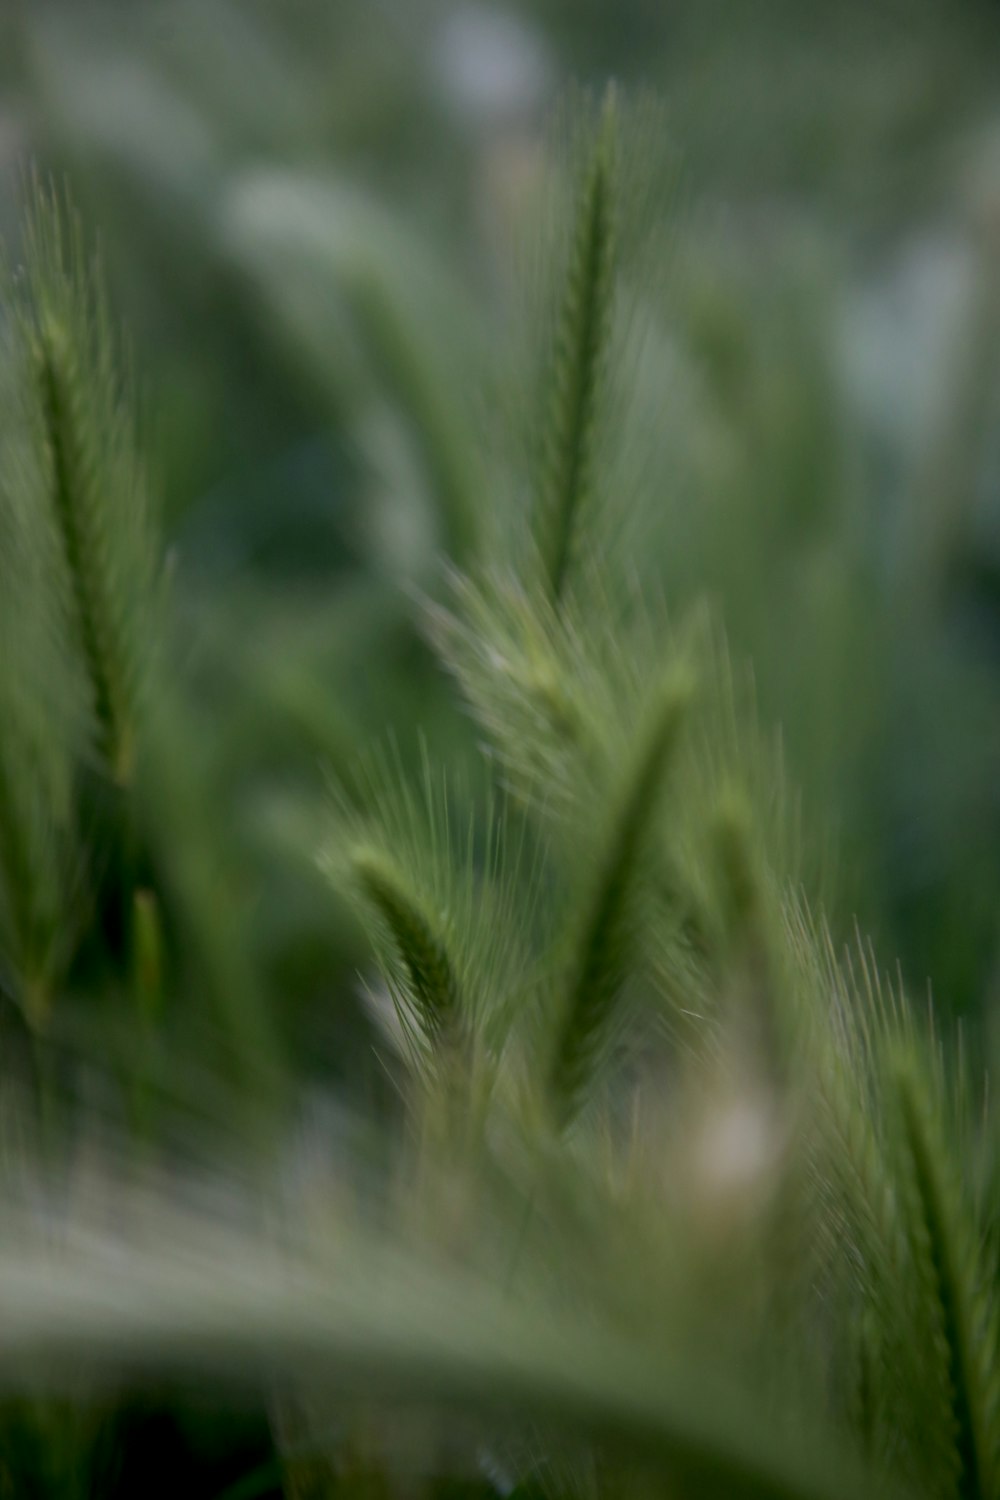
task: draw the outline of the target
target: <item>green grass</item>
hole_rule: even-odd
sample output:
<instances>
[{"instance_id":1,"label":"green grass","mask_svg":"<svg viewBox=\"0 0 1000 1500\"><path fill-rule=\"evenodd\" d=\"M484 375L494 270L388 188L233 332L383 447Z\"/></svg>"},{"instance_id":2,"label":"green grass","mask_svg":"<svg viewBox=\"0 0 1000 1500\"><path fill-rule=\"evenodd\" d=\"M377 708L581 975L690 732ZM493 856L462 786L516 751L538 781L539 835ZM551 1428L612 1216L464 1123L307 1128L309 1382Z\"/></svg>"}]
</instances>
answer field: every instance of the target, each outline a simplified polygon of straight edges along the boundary
<instances>
[{"instance_id":1,"label":"green grass","mask_svg":"<svg viewBox=\"0 0 1000 1500\"><path fill-rule=\"evenodd\" d=\"M241 657L235 627L200 678L185 658L191 600L170 593L101 271L55 193L33 187L23 275L8 276L3 426L17 459L0 476L0 533L25 569L0 660L1 983L10 998L0 1181L0 1477L11 1494L113 1493L116 1454L142 1466L146 1437L126 1456L129 1403L152 1402L175 1416L210 1395L249 1413L269 1452L227 1491L266 1483L290 1497L344 1492L587 1495L638 1493L788 1500L867 1495L998 1500L996 1126L989 1090L905 992L883 980L864 943L840 944L800 852L796 796L709 610L664 602L650 558L634 555L658 510L660 475L639 463L648 494L623 486L614 444L596 441L647 393L646 328L621 319L638 259L624 259L616 218L629 111L613 96L580 120L582 175L562 199L569 259L551 277L549 397L493 455L495 487L468 487L483 455L457 413L419 398L420 349L378 321L376 339L404 401L457 550L444 588L429 569L418 611L425 638L460 686L469 723L441 701L420 752L355 750L351 720L321 714L321 673L292 692L284 664ZM360 675L431 681L425 649L380 592L373 624L359 599L317 606L313 652L338 649ZM241 698L230 657L276 674L259 698ZM512 498L515 545L489 550L497 496ZM203 732L226 705L245 712L228 731ZM66 689L53 704L49 660Z\"/></svg>"}]
</instances>

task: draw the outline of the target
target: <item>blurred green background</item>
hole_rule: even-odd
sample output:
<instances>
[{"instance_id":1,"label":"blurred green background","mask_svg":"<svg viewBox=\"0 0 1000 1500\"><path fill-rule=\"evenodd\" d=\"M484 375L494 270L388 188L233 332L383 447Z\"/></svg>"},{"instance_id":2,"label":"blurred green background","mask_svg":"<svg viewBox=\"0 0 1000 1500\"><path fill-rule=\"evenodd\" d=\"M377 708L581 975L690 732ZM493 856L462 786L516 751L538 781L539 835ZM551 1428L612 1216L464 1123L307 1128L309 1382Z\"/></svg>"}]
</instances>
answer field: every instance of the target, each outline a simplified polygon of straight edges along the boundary
<instances>
[{"instance_id":1,"label":"blurred green background","mask_svg":"<svg viewBox=\"0 0 1000 1500\"><path fill-rule=\"evenodd\" d=\"M213 813L227 830L251 956L293 1029L308 1020L312 1059L348 1071L356 971L366 951L348 913L337 911L311 857L329 779L392 726L407 757L420 729L445 759L469 749L472 735L421 634L415 594L439 587L441 554L473 561L476 513L504 503L489 436L499 353L509 345L533 235L532 202L551 109L574 83L599 90L610 76L662 100L649 150L679 163L680 188L647 211L665 229L642 303L655 334L639 375L656 517L645 559L677 612L706 592L720 605L735 657L753 661L763 720L783 725L790 776L829 864L824 896L841 933L857 921L918 992L931 980L939 1006L977 1022L1000 982L1000 10L987 0L827 3L810 0L543 0L517 5L355 0L6 0L0 11L0 230L16 248L19 198L30 162L67 180L106 257L115 309L130 330L172 562L178 658L194 706Z\"/></svg>"}]
</instances>

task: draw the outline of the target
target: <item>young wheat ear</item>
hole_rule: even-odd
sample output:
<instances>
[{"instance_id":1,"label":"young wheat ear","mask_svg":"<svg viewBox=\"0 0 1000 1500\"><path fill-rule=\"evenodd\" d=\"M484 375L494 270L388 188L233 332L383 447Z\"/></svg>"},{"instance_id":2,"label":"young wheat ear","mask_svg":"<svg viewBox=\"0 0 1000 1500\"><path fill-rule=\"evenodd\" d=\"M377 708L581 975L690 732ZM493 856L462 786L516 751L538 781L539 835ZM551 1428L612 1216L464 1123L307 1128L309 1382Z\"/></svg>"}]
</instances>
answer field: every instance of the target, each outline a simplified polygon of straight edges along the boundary
<instances>
[{"instance_id":1,"label":"young wheat ear","mask_svg":"<svg viewBox=\"0 0 1000 1500\"><path fill-rule=\"evenodd\" d=\"M431 1040L455 1034L460 1014L459 989L443 933L408 886L399 868L387 854L373 847L360 846L350 856L351 868L362 893L381 918L389 932L406 972L420 1020Z\"/></svg>"},{"instance_id":2,"label":"young wheat ear","mask_svg":"<svg viewBox=\"0 0 1000 1500\"><path fill-rule=\"evenodd\" d=\"M570 976L549 1069L548 1090L559 1124L568 1124L578 1108L608 1026L628 967L644 850L652 827L659 798L692 694L692 683L685 673L671 677L657 696L613 801L604 840L596 852L593 879L583 905L579 928L572 938Z\"/></svg>"},{"instance_id":3,"label":"young wheat ear","mask_svg":"<svg viewBox=\"0 0 1000 1500\"><path fill-rule=\"evenodd\" d=\"M614 91L608 89L596 138L578 197L570 259L556 335L539 515L542 555L548 591L557 605L564 593L573 552L577 519L588 495L592 479L596 417L604 362L609 338L614 287L614 197L616 118Z\"/></svg>"},{"instance_id":4,"label":"young wheat ear","mask_svg":"<svg viewBox=\"0 0 1000 1500\"><path fill-rule=\"evenodd\" d=\"M158 605L157 543L146 477L139 450L127 366L114 333L104 281L98 261L87 250L79 219L56 190L33 181L24 237L25 279L13 298L19 353L24 362L47 495L41 508L54 545L52 559L63 611L75 648L72 654L88 698L96 747L111 778L123 788L133 781L141 690L148 667Z\"/></svg>"},{"instance_id":5,"label":"young wheat ear","mask_svg":"<svg viewBox=\"0 0 1000 1500\"><path fill-rule=\"evenodd\" d=\"M934 1325L934 1348L926 1356L943 1360L942 1385L949 1407L944 1423L952 1450L956 1496L961 1500L995 1500L1000 1491L1000 1473L996 1389L996 1330L991 1305L983 1299L992 1292L981 1285L972 1226L967 1224L954 1186L955 1166L949 1159L920 1074L910 1059L897 1059L892 1071L899 1115L903 1197L911 1254Z\"/></svg>"},{"instance_id":6,"label":"young wheat ear","mask_svg":"<svg viewBox=\"0 0 1000 1500\"><path fill-rule=\"evenodd\" d=\"M92 694L102 752L115 780L124 786L131 779L134 744L125 667L118 654L118 635L106 591L108 518L103 514L100 475L95 455L88 448L80 397L82 375L67 331L54 320L45 320L38 334L36 353L38 383L51 463L51 490L53 507L67 567L80 646Z\"/></svg>"}]
</instances>

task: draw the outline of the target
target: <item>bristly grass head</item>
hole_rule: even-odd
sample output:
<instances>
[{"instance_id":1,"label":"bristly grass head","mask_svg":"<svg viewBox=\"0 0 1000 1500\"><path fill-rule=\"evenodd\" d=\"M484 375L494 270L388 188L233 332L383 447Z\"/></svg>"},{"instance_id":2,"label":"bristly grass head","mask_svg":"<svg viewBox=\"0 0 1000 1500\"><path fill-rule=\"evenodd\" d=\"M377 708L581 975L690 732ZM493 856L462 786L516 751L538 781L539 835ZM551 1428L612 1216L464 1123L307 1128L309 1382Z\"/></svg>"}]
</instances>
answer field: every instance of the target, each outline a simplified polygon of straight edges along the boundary
<instances>
[{"instance_id":1,"label":"bristly grass head","mask_svg":"<svg viewBox=\"0 0 1000 1500\"><path fill-rule=\"evenodd\" d=\"M47 1014L79 921L79 853L74 825L73 784L76 763L86 736L86 701L74 671L67 665L58 592L53 583L51 548L43 519L47 496L44 467L38 451L35 412L24 370L15 308L19 284L0 257L0 447L4 456L0 472L0 927L0 984L16 996L33 1024L40 1025Z\"/></svg>"},{"instance_id":2,"label":"bristly grass head","mask_svg":"<svg viewBox=\"0 0 1000 1500\"><path fill-rule=\"evenodd\" d=\"M515 573L496 573L475 579L453 574L451 608L431 603L425 616L431 641L456 680L484 737L484 748L497 765L506 786L518 801L562 815L580 793L581 779L603 757L608 720L613 716L607 681L596 656L587 617L573 606L559 613L545 600L532 596Z\"/></svg>"},{"instance_id":3,"label":"bristly grass head","mask_svg":"<svg viewBox=\"0 0 1000 1500\"><path fill-rule=\"evenodd\" d=\"M897 1113L897 1166L902 1220L924 1340L924 1355L927 1383L937 1380L937 1438L945 1463L940 1482L961 1500L985 1500L1000 1493L1000 1413L998 1409L998 1358L995 1277L987 1275L981 1261L980 1233L963 1201L961 1161L946 1145L939 1099L935 1104L926 1073L911 1045L890 1064Z\"/></svg>"},{"instance_id":4,"label":"bristly grass head","mask_svg":"<svg viewBox=\"0 0 1000 1500\"><path fill-rule=\"evenodd\" d=\"M388 852L361 843L350 851L350 868L364 899L386 926L393 945L405 970L407 984L413 996L414 1008L429 1039L436 1042L455 1036L459 1027L462 1006L454 966L448 951L448 936L443 930L444 923L425 910L421 897L409 888L403 873Z\"/></svg>"},{"instance_id":5,"label":"bristly grass head","mask_svg":"<svg viewBox=\"0 0 1000 1500\"><path fill-rule=\"evenodd\" d=\"M533 960L541 853L524 825L482 776L467 784L434 769L425 748L419 784L408 783L396 752L371 755L352 777L352 798L337 793L335 813L320 861L336 886L355 906L372 939L377 961L401 1022L405 1051L417 1071L456 1046L497 1061L519 1012L531 1002L537 983Z\"/></svg>"},{"instance_id":6,"label":"bristly grass head","mask_svg":"<svg viewBox=\"0 0 1000 1500\"><path fill-rule=\"evenodd\" d=\"M595 428L611 325L614 288L616 114L614 92L609 88L583 179L578 190L573 235L556 335L538 511L539 546L548 594L557 607L565 590L593 480Z\"/></svg>"},{"instance_id":7,"label":"bristly grass head","mask_svg":"<svg viewBox=\"0 0 1000 1500\"><path fill-rule=\"evenodd\" d=\"M23 243L25 269L15 306L24 374L34 392L38 450L45 454L48 493L46 515L58 556L66 626L88 686L96 747L112 779L124 785L130 781L135 758L140 704L154 633L153 620L157 604L156 547L148 482L137 450L134 419L98 261L87 252L79 219L56 188L33 181Z\"/></svg>"},{"instance_id":8,"label":"bristly grass head","mask_svg":"<svg viewBox=\"0 0 1000 1500\"><path fill-rule=\"evenodd\" d=\"M647 843L655 829L662 788L679 738L692 686L683 676L667 679L648 707L631 757L626 761L617 786L609 787L604 831L587 876L588 887L569 940L568 979L557 1019L557 1031L549 1065L548 1090L557 1119L564 1124L576 1112L608 1031L625 976L634 965L637 905L642 883Z\"/></svg>"},{"instance_id":9,"label":"bristly grass head","mask_svg":"<svg viewBox=\"0 0 1000 1500\"><path fill-rule=\"evenodd\" d=\"M595 557L632 569L648 560L634 542L663 516L658 492L668 471L674 485L684 420L676 396L681 365L670 326L679 175L673 132L663 109L649 98L625 98L610 84L601 100L570 95L550 120L543 159L530 181L519 230L522 266L506 323L512 335L505 375L496 390L494 481L485 555L494 565L509 561L530 593L542 595L557 612L566 607Z\"/></svg>"}]
</instances>

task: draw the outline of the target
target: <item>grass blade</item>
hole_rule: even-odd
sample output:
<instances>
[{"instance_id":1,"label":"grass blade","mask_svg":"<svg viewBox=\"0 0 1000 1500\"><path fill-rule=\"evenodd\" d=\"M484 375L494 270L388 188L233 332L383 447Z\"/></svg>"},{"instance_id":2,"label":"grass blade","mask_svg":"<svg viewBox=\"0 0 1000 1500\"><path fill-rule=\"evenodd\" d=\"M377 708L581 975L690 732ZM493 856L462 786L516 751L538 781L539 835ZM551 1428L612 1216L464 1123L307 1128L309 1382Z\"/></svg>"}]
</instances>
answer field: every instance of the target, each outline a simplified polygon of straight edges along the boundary
<instances>
[{"instance_id":1,"label":"grass blade","mask_svg":"<svg viewBox=\"0 0 1000 1500\"><path fill-rule=\"evenodd\" d=\"M226 1247L216 1235L200 1254L190 1243L181 1255L160 1241L144 1255L19 1255L0 1262L0 1303L4 1308L0 1385L18 1387L28 1374L55 1389L85 1373L94 1381L181 1376L255 1384L291 1379L297 1388L431 1403L469 1412L514 1414L610 1444L645 1460L679 1495L720 1500L838 1500L891 1493L802 1422L786 1429L724 1384L706 1385L692 1363L661 1358L600 1326L545 1305L516 1302L454 1266L435 1268L373 1244L347 1245L327 1267L289 1262L248 1246L245 1238Z\"/></svg>"}]
</instances>

